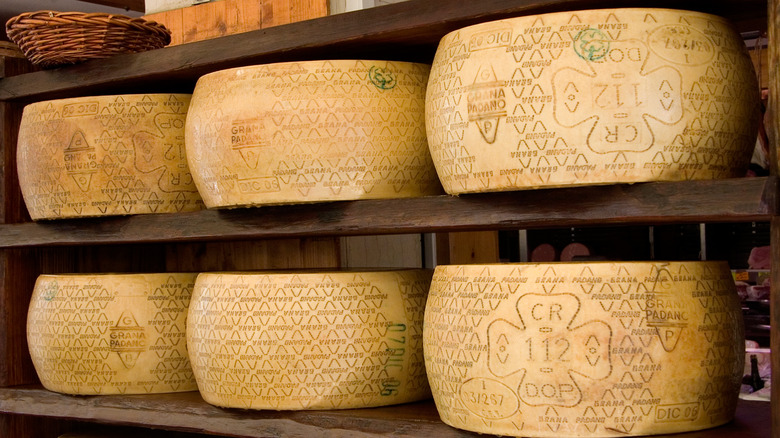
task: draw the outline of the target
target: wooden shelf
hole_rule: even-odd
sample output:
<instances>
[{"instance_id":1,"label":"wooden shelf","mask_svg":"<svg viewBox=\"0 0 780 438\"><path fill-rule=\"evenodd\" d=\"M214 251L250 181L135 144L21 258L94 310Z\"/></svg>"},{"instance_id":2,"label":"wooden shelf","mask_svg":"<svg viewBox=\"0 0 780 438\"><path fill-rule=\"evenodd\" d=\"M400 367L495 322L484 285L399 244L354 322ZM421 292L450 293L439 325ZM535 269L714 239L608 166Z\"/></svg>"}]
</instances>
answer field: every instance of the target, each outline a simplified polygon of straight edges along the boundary
<instances>
[{"instance_id":1,"label":"wooden shelf","mask_svg":"<svg viewBox=\"0 0 780 438\"><path fill-rule=\"evenodd\" d=\"M486 0L466 2L447 0L414 0L406 2L342 14L151 51L114 57L61 68L5 78L0 83L0 101L29 101L109 93L114 94L130 92L191 92L197 77L216 70L261 63L310 59L347 58L388 59L431 62L438 41L445 33L474 23L522 15L569 10L615 7L614 2L605 0ZM620 7L665 7L696 10L723 15L738 23L744 19L766 16L767 4L765 0L733 0L714 2L654 0L624 0Z\"/></svg>"},{"instance_id":2,"label":"wooden shelf","mask_svg":"<svg viewBox=\"0 0 780 438\"><path fill-rule=\"evenodd\" d=\"M176 214L160 214L0 225L0 249L25 246L252 239L339 235L361 235L491 229L507 229L616 224L644 224L767 221L776 209L777 177L763 177L710 181L661 182L627 185L596 186L470 195L342 202L205 211Z\"/></svg>"},{"instance_id":3,"label":"wooden shelf","mask_svg":"<svg viewBox=\"0 0 780 438\"><path fill-rule=\"evenodd\" d=\"M218 408L205 403L197 392L172 394L123 396L70 396L54 393L36 386L0 388L0 412L16 414L73 419L128 426L133 425L177 431L220 434L224 436L241 437L295 436L306 437L322 436L413 437L427 436L440 438L473 437L485 436L456 429L441 423L433 401L428 401L381 408L323 411L249 411ZM770 404L765 402L739 401L735 421L714 429L670 436L682 438L762 438L767 437L771 414Z\"/></svg>"},{"instance_id":4,"label":"wooden shelf","mask_svg":"<svg viewBox=\"0 0 780 438\"><path fill-rule=\"evenodd\" d=\"M235 242L251 239L383 234L612 225L773 221L774 254L779 250L777 176L713 181L692 181L580 187L502 193L311 204L173 214L0 224L0 303L4 336L0 336L0 379L5 386L36 382L24 338L24 322L32 284L38 273L91 264L80 260L58 260L74 246L139 243L217 241ZM514 16L568 10L614 7L615 2L604 0L413 0L403 3L312 20L210 40L55 69L12 76L9 68L0 82L0 215L6 222L19 222L24 211L15 175L15 141L23 104L33 101L100 94L171 92L191 92L199 76L222 69L271 62L334 58L387 59L430 62L439 39L448 32L475 23ZM382 408L336 411L249 411L222 409L206 404L197 392L148 396L109 396L77 397L48 392L38 385L0 387L0 415L0 432L4 436L29 436L42 420L138 427L182 433L200 433L238 437L309 436L480 437L442 424L432 401ZM767 0L727 0L713 3L690 0L625 0L620 7L665 7L705 11L729 17L740 30L766 30ZM683 438L763 438L769 436L773 417L769 403L740 402L735 422L715 429L673 436ZM118 259L135 254L135 244L116 249ZM139 257L119 262L130 268ZM37 247L65 246L50 252Z\"/></svg>"}]
</instances>

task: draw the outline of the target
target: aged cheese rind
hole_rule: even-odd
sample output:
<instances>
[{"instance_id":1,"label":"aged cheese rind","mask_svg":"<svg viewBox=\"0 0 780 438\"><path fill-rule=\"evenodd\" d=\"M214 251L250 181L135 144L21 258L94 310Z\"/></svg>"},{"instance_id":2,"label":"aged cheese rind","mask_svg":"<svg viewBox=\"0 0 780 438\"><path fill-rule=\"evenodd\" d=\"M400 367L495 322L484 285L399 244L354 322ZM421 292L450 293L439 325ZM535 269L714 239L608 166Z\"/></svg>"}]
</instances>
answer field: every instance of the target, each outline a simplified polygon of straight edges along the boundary
<instances>
[{"instance_id":1,"label":"aged cheese rind","mask_svg":"<svg viewBox=\"0 0 780 438\"><path fill-rule=\"evenodd\" d=\"M165 273L161 274L100 274L42 275L37 279L30 304L27 323L27 337L33 363L43 386L51 391L80 395L111 394L141 394L188 391L197 389L187 353L185 327L188 307L196 274Z\"/></svg>"},{"instance_id":2,"label":"aged cheese rind","mask_svg":"<svg viewBox=\"0 0 780 438\"><path fill-rule=\"evenodd\" d=\"M448 193L486 192L560 186L664 180L714 179L744 176L754 147L759 117L758 88L752 65L740 35L721 17L689 11L627 8L554 13L483 23L458 30L442 37L433 64L427 91L426 118L429 145L441 182Z\"/></svg>"},{"instance_id":3,"label":"aged cheese rind","mask_svg":"<svg viewBox=\"0 0 780 438\"><path fill-rule=\"evenodd\" d=\"M198 276L189 313L187 337L194 373L204 400L216 406L255 409L292 410L339 409L381 406L420 400L430 397L422 349L422 327L423 311L432 272L425 270L401 270L397 271L304 273L205 273Z\"/></svg>"},{"instance_id":4,"label":"aged cheese rind","mask_svg":"<svg viewBox=\"0 0 780 438\"><path fill-rule=\"evenodd\" d=\"M406 197L440 194L441 188L427 147L424 116L425 91L430 67L424 64L363 60L330 60L259 65L215 72L199 79L194 92L186 129L187 155L195 181L208 207L224 207Z\"/></svg>"},{"instance_id":5,"label":"aged cheese rind","mask_svg":"<svg viewBox=\"0 0 780 438\"><path fill-rule=\"evenodd\" d=\"M672 433L710 428L731 421L735 411L744 363L744 335L739 300L726 262L603 262L595 263L569 263L437 266L427 303L423 336L426 366L433 396L444 423L475 432L513 436L616 436Z\"/></svg>"},{"instance_id":6,"label":"aged cheese rind","mask_svg":"<svg viewBox=\"0 0 780 438\"><path fill-rule=\"evenodd\" d=\"M204 207L187 167L184 144L184 125L190 98L190 94L139 94L125 95L82 97L33 103L25 107L21 121L17 150L17 160L20 188L32 219L52 219L77 217L179 212L200 210Z\"/></svg>"}]
</instances>

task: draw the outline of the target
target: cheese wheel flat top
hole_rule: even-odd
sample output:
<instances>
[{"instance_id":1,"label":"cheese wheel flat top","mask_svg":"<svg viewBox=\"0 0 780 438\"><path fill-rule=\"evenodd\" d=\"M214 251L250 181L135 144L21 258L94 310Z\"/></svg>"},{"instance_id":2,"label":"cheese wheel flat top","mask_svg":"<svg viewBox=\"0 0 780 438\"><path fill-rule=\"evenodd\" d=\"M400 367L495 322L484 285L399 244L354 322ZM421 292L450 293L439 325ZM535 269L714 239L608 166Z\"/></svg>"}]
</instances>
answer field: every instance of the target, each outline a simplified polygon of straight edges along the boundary
<instances>
[{"instance_id":1,"label":"cheese wheel flat top","mask_svg":"<svg viewBox=\"0 0 780 438\"><path fill-rule=\"evenodd\" d=\"M732 420L741 382L744 358L744 338L741 308L727 264L718 262L602 262L594 263L568 263L437 266L427 302L423 335L426 366L433 395L444 423L474 432L512 436L617 436L673 433L714 427Z\"/></svg>"},{"instance_id":2,"label":"cheese wheel flat top","mask_svg":"<svg viewBox=\"0 0 780 438\"><path fill-rule=\"evenodd\" d=\"M34 103L26 106L23 113L18 140L17 161L20 187L30 215L34 220L78 217L195 211L204 207L187 167L184 144L184 125L190 98L188 94L142 94L84 97Z\"/></svg>"},{"instance_id":3,"label":"cheese wheel flat top","mask_svg":"<svg viewBox=\"0 0 780 438\"><path fill-rule=\"evenodd\" d=\"M744 176L755 144L759 113L757 80L741 37L725 19L703 13L663 9L638 9L626 8L553 13L482 23L450 33L441 40L432 67L426 99L426 124L430 149L442 184L448 193L485 192L576 185L665 180L713 179Z\"/></svg>"},{"instance_id":4,"label":"cheese wheel flat top","mask_svg":"<svg viewBox=\"0 0 780 438\"><path fill-rule=\"evenodd\" d=\"M186 344L186 317L196 274L166 273L158 274L41 275L37 280L29 308L27 324L27 338L33 363L43 386L51 391L81 395L110 394L141 394L197 390L190 364Z\"/></svg>"},{"instance_id":5,"label":"cheese wheel flat top","mask_svg":"<svg viewBox=\"0 0 780 438\"><path fill-rule=\"evenodd\" d=\"M208 207L222 207L422 196L440 194L441 190L426 142L424 111L425 88L430 67L423 64L366 60L331 60L269 64L220 71L201 77L196 86L187 122L186 139L188 159L197 185Z\"/></svg>"},{"instance_id":6,"label":"cheese wheel flat top","mask_svg":"<svg viewBox=\"0 0 780 438\"><path fill-rule=\"evenodd\" d=\"M374 272L263 273L207 273L198 276L189 313L187 339L195 377L204 400L217 406L253 409L291 410L338 409L380 406L420 400L430 397L422 351L422 327L423 311L432 272L424 269Z\"/></svg>"}]
</instances>

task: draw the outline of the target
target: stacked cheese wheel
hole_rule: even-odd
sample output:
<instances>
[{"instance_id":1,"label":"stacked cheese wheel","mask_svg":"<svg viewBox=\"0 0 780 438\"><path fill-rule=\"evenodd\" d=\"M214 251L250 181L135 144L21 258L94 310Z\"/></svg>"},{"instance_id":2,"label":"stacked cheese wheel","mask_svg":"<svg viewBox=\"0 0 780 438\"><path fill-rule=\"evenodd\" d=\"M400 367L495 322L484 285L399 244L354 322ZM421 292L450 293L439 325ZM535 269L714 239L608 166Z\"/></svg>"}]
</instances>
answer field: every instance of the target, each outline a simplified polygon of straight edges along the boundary
<instances>
[{"instance_id":1,"label":"stacked cheese wheel","mask_svg":"<svg viewBox=\"0 0 780 438\"><path fill-rule=\"evenodd\" d=\"M21 122L17 150L17 162L21 191L32 219L50 219L76 217L193 211L204 207L187 167L184 144L184 126L191 95L175 94L142 94L136 95L98 96L38 102L25 107Z\"/></svg>"},{"instance_id":2,"label":"stacked cheese wheel","mask_svg":"<svg viewBox=\"0 0 780 438\"><path fill-rule=\"evenodd\" d=\"M434 399L444 422L455 427L482 433L518 436L617 436L671 433L702 429L726 423L733 418L743 370L744 341L741 311L728 265L717 262L602 262L582 263L437 266L425 312L424 345L426 365Z\"/></svg>"},{"instance_id":3,"label":"stacked cheese wheel","mask_svg":"<svg viewBox=\"0 0 780 438\"><path fill-rule=\"evenodd\" d=\"M356 60L331 60L258 65L216 72L200 77L194 92L186 129L186 140L189 165L207 207L221 207L403 197L439 194L441 190L427 147L424 120L424 99L429 70L427 65L399 62Z\"/></svg>"},{"instance_id":4,"label":"stacked cheese wheel","mask_svg":"<svg viewBox=\"0 0 780 438\"><path fill-rule=\"evenodd\" d=\"M427 91L426 118L429 146L444 189L451 194L572 185L667 180L709 179L744 176L754 147L759 117L757 80L741 37L726 20L716 16L688 11L631 8L554 13L483 23L451 32L441 40L434 60Z\"/></svg>"},{"instance_id":5,"label":"stacked cheese wheel","mask_svg":"<svg viewBox=\"0 0 780 438\"><path fill-rule=\"evenodd\" d=\"M309 273L219 273L199 274L189 312L187 339L194 372L202 396L208 403L225 407L284 410L299 409L335 409L379 406L421 400L430 396L422 351L422 318L432 272L423 270Z\"/></svg>"},{"instance_id":6,"label":"stacked cheese wheel","mask_svg":"<svg viewBox=\"0 0 780 438\"><path fill-rule=\"evenodd\" d=\"M190 391L197 389L187 352L185 323L191 294L196 274L166 273L164 274L42 275L37 280L29 308L27 331L30 353L37 373L44 387L52 391L82 395L107 394L141 394L167 392Z\"/></svg>"}]
</instances>

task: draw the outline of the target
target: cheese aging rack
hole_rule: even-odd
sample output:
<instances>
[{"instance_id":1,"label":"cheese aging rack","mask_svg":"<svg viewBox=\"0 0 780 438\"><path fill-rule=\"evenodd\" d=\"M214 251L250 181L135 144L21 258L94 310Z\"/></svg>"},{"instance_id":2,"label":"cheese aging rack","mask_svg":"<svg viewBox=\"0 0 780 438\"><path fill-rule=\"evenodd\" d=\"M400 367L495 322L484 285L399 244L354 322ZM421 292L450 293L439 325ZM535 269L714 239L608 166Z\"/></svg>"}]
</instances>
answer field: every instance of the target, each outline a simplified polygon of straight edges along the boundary
<instances>
[{"instance_id":1,"label":"cheese aging rack","mask_svg":"<svg viewBox=\"0 0 780 438\"><path fill-rule=\"evenodd\" d=\"M207 405L196 392L154 395L69 396L48 392L40 386L27 351L25 330L27 311L35 277L43 273L248 269L238 254L254 243L274 253L280 244L295 247L285 262L291 267L314 267L321 263L318 252L337 236L544 228L598 225L643 225L723 222L770 222L773 259L772 284L780 285L780 222L778 218L777 139L780 129L780 113L772 107L765 121L772 143L771 176L713 181L661 182L393 200L372 200L187 213L33 222L26 213L17 181L15 157L16 139L23 105L35 101L102 94L173 92L191 93L198 76L217 70L260 63L333 58L385 59L431 63L438 39L451 30L484 21L547 12L614 7L614 2L575 0L487 0L468 2L449 0L414 0L142 53L118 56L53 70L29 72L27 61L0 56L0 158L0 397L0 437L48 437L71 431L156 431L175 436L212 435L238 437L297 436L412 436L475 437L479 435L451 428L440 421L432 400L397 406L356 410L279 412L227 410ZM621 7L662 7L710 12L730 18L740 31L769 30L770 104L780 99L779 54L774 43L780 39L780 0L717 1L622 1ZM780 437L780 417L771 413L770 403L739 401L736 420L720 428L678 435L682 437ZM773 305L771 345L779 351L780 310ZM780 357L772 356L774 375L780 374ZM780 384L773 393L775 412L780 404ZM253 264L254 269L286 267L271 261L268 266ZM772 301L780 299L777 285L772 288Z\"/></svg>"}]
</instances>

